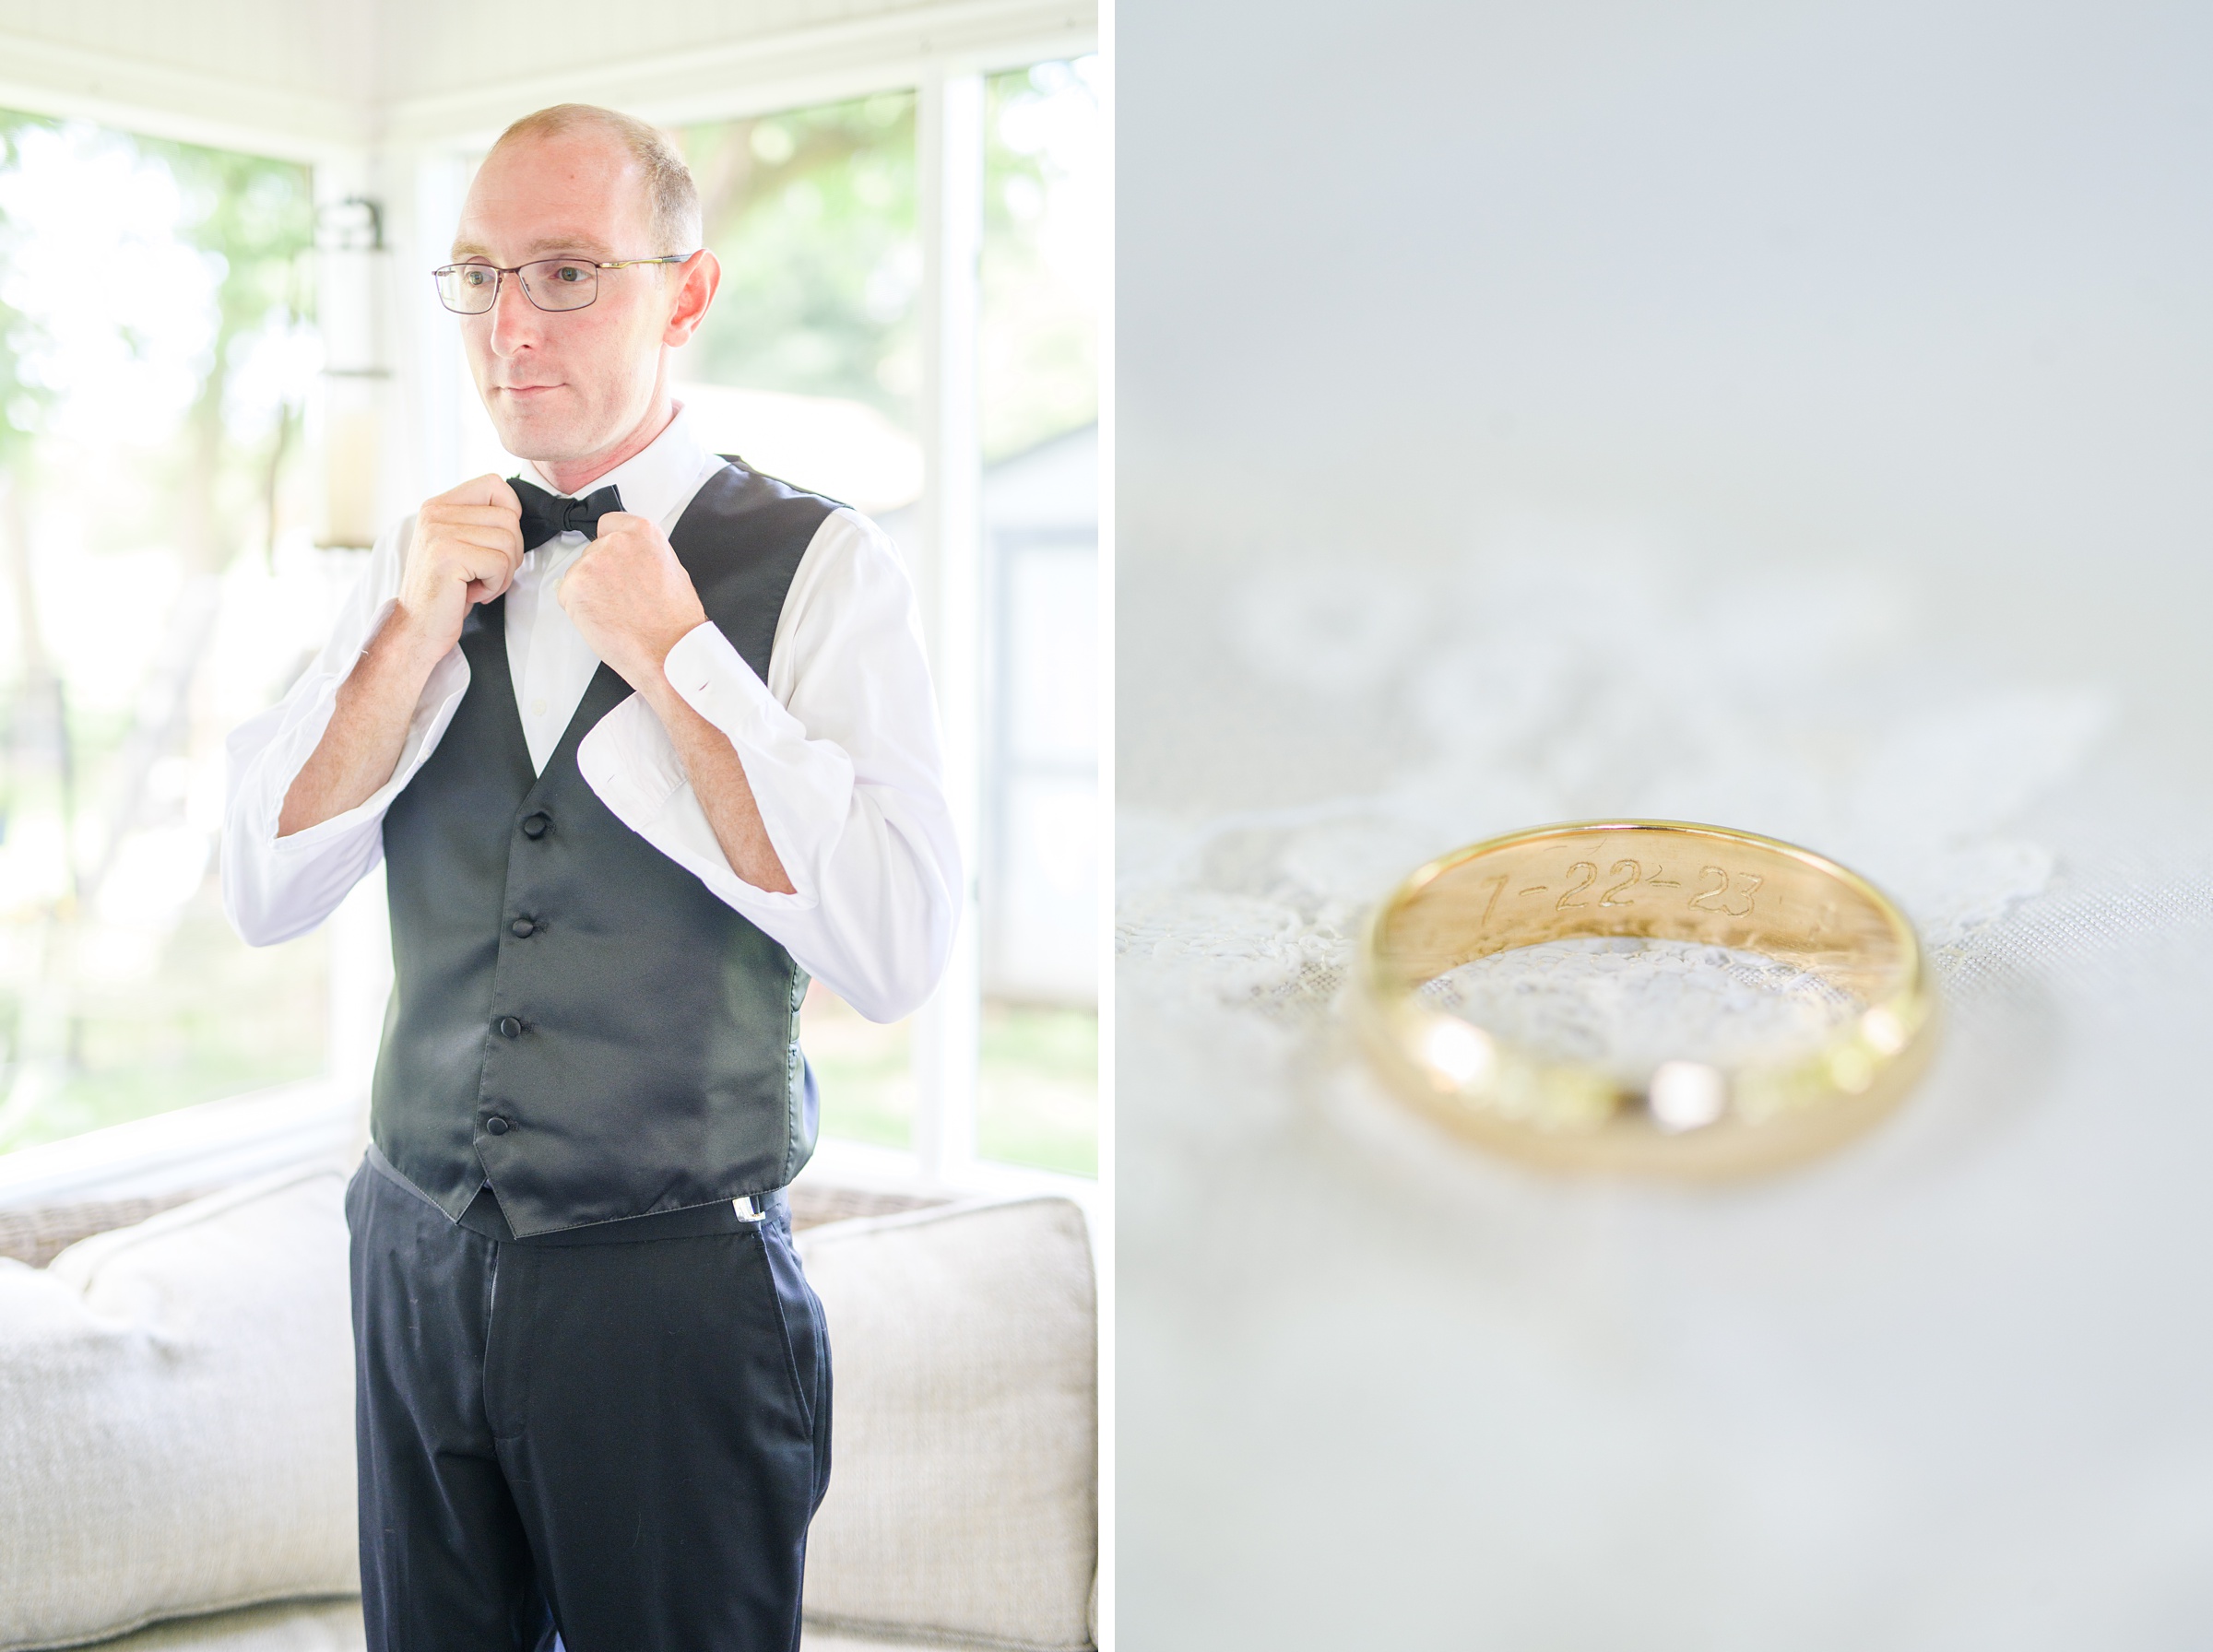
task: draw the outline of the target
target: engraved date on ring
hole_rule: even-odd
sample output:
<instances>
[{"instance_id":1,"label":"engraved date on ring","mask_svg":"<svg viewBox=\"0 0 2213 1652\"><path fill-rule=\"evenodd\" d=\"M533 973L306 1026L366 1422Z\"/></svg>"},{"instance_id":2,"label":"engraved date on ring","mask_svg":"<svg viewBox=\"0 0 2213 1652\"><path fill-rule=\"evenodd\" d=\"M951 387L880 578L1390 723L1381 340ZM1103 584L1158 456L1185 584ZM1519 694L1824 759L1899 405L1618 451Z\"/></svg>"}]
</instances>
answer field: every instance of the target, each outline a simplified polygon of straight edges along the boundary
<instances>
[{"instance_id":1,"label":"engraved date on ring","mask_svg":"<svg viewBox=\"0 0 2213 1652\"><path fill-rule=\"evenodd\" d=\"M1750 915L1755 908L1755 897L1764 879L1757 875L1741 872L1734 873L1719 865L1701 867L1700 876L1703 887L1686 902L1692 907L1738 917Z\"/></svg>"},{"instance_id":2,"label":"engraved date on ring","mask_svg":"<svg viewBox=\"0 0 2213 1652\"><path fill-rule=\"evenodd\" d=\"M1568 865L1564 872L1565 884L1553 905L1563 912L1590 906L1592 891L1596 890L1595 906L1616 909L1636 904L1639 891L1681 891L1683 880L1667 877L1665 865L1656 864L1648 871L1639 861L1626 857L1612 863L1604 874L1608 881L1600 886L1600 869L1595 862L1579 860ZM1710 864L1700 868L1698 890L1683 901L1690 908L1742 918L1753 914L1763 877ZM1499 875L1491 879L1478 924L1487 928L1511 879ZM1522 898L1552 892L1551 886L1538 883L1519 886L1514 892Z\"/></svg>"},{"instance_id":3,"label":"engraved date on ring","mask_svg":"<svg viewBox=\"0 0 2213 1652\"><path fill-rule=\"evenodd\" d=\"M1643 875L1640 864L1637 860L1624 858L1613 864L1606 874L1612 880L1600 893L1596 904L1601 907L1616 907L1633 904L1625 892L1639 883ZM1598 871L1595 863L1580 861L1568 867L1568 876L1576 879L1556 903L1556 910L1565 910L1588 904L1581 897L1597 882Z\"/></svg>"},{"instance_id":4,"label":"engraved date on ring","mask_svg":"<svg viewBox=\"0 0 2213 1652\"><path fill-rule=\"evenodd\" d=\"M1711 865L1700 868L1700 888L1684 903L1690 907L1736 917L1749 916L1755 910L1757 894L1765 880L1758 875ZM1649 889L1680 889L1680 881L1664 878L1665 866L1655 864L1648 877L1639 862L1627 858L1615 862L1607 871L1609 881L1598 893L1596 904L1601 907L1625 907L1635 903L1633 892L1640 885ZM1565 911L1591 904L1584 897L1598 882L1599 871L1596 863L1577 860L1567 868L1568 886L1555 903L1556 910Z\"/></svg>"}]
</instances>

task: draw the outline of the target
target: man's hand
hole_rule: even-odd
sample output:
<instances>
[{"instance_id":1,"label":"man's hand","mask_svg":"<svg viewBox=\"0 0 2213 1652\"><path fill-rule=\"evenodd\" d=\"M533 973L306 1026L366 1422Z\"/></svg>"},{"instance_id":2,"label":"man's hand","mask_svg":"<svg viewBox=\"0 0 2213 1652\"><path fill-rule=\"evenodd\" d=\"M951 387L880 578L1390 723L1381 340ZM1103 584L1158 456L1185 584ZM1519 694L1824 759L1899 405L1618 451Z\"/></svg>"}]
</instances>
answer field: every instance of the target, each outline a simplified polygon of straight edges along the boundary
<instances>
[{"instance_id":1,"label":"man's hand","mask_svg":"<svg viewBox=\"0 0 2213 1652\"><path fill-rule=\"evenodd\" d=\"M597 539L563 577L556 593L562 607L595 654L650 701L657 701L665 685L663 667L671 647L707 619L692 584L660 529L647 518L628 513L610 513L599 518Z\"/></svg>"},{"instance_id":2,"label":"man's hand","mask_svg":"<svg viewBox=\"0 0 2213 1652\"><path fill-rule=\"evenodd\" d=\"M390 779L396 767L415 705L433 668L456 644L468 608L503 594L523 560L519 501L506 480L488 474L427 501L420 509L404 560L398 601L342 684L325 733L289 789L280 809L278 834L283 837L316 825L362 803Z\"/></svg>"},{"instance_id":3,"label":"man's hand","mask_svg":"<svg viewBox=\"0 0 2213 1652\"><path fill-rule=\"evenodd\" d=\"M612 512L599 518L597 539L562 579L557 595L564 609L595 653L623 678L658 714L728 863L738 878L758 889L783 895L796 892L768 835L741 760L727 736L691 706L669 682L664 664L672 647L707 620L695 588L660 529L645 517Z\"/></svg>"},{"instance_id":4,"label":"man's hand","mask_svg":"<svg viewBox=\"0 0 2213 1652\"><path fill-rule=\"evenodd\" d=\"M420 657L432 665L457 643L468 608L503 595L524 558L518 498L506 479L488 473L425 502L419 512L404 563L398 607L392 619Z\"/></svg>"}]
</instances>

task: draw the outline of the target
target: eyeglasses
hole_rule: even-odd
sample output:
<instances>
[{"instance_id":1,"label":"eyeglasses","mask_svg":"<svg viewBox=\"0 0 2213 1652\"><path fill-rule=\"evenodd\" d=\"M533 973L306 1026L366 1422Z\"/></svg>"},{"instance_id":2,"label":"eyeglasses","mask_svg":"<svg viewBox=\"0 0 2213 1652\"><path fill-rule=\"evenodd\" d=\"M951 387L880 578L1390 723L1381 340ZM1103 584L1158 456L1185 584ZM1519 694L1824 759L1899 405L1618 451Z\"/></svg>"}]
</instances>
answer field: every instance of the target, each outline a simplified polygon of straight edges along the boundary
<instances>
[{"instance_id":1,"label":"eyeglasses","mask_svg":"<svg viewBox=\"0 0 2213 1652\"><path fill-rule=\"evenodd\" d=\"M598 296L599 271L649 265L682 263L692 254L673 254L651 258L601 263L572 258L550 258L533 261L518 266L503 267L479 262L453 264L432 271L441 304L458 314L479 314L491 311L496 302L501 277L515 274L528 301L542 312L566 312L590 306Z\"/></svg>"}]
</instances>

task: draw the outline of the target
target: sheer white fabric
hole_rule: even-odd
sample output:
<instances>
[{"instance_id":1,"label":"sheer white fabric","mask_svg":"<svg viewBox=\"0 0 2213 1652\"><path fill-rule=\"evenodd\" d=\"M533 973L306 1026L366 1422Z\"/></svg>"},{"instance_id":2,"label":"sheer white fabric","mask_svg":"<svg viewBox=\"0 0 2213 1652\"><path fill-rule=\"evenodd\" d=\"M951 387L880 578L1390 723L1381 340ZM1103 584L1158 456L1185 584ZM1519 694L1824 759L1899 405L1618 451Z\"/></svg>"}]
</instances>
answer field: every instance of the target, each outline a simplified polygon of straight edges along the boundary
<instances>
[{"instance_id":1,"label":"sheer white fabric","mask_svg":"<svg viewBox=\"0 0 2213 1652\"><path fill-rule=\"evenodd\" d=\"M1796 574L1724 587L1694 561L1564 556L1556 541L1503 542L1422 576L1351 564L1255 572L1197 615L1209 698L1229 708L1266 702L1311 719L1311 801L1261 809L1130 808L1121 822L1119 1115L1125 1465L1125 1561L1219 1646L1288 1645L1289 1613L1404 1646L2055 1647L2112 1621L2110 1602L2199 1603L2213 1510L2201 1261L2177 1235L2213 1239L2198 1167L2213 1160L2213 1118L2195 1059L2213 933L2213 855L2187 831L2189 785L2118 749L2122 684L1976 667L1926 645L1941 619L1912 584ZM1802 1172L1721 1190L1557 1179L1481 1156L1406 1113L1371 1079L1343 1028L1339 994L1358 924L1376 898L1421 860L1481 836L1546 821L1627 814L1713 821L1802 842L1870 875L1911 911L1935 961L1947 1017L1937 1066L1897 1118L1858 1145ZM1438 986L1487 1023L1623 1065L1805 1033L1829 1010L1801 977L1698 948L1538 948L1459 971ZM1284 1587L1281 1607L1237 1618L1191 1562L1233 1529L1239 1555L1311 1556L1316 1519L1357 1592L1232 1562L1244 1602L1263 1575ZM1201 799L1269 782L1225 718L1185 785ZM1142 720L1124 714L1127 749L1193 749L1191 730ZM1187 1478L1161 1440L1198 1427Z\"/></svg>"}]
</instances>

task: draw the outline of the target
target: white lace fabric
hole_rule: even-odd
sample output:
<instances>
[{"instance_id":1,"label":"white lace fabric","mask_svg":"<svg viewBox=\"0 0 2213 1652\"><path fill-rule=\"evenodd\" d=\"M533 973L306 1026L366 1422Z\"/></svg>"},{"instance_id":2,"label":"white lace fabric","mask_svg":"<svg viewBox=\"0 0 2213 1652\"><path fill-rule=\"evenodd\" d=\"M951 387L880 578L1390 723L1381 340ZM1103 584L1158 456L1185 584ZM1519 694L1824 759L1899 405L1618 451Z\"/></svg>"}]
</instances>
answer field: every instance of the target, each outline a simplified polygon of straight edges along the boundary
<instances>
[{"instance_id":1,"label":"white lace fabric","mask_svg":"<svg viewBox=\"0 0 2213 1652\"><path fill-rule=\"evenodd\" d=\"M1812 847L1872 878L1906 906L1942 966L2053 876L2053 848L2020 830L2023 813L2079 767L2112 714L2101 690L1972 683L1883 695L1887 592L1844 579L1734 589L1723 610L1642 564L1566 565L1534 555L1459 573L1426 603L1414 586L1367 572L1309 570L1253 582L1240 595L1228 625L1252 671L1286 692L1362 701L1379 722L1419 728L1430 753L1368 795L1185 824L1137 814L1123 823L1120 950L1140 979L1174 977L1203 996L1314 1009L1334 995L1360 914L1399 878L1425 860L1476 839L1531 825L1601 816L1686 820L1757 832ZM1522 617L1534 610L1555 617L1537 631Z\"/></svg>"},{"instance_id":2,"label":"white lace fabric","mask_svg":"<svg viewBox=\"0 0 2213 1652\"><path fill-rule=\"evenodd\" d=\"M1481 958L1439 975L1416 991L1426 1002L1507 1038L1542 1059L1596 1067L1624 1087L1641 1088L1660 1064L1675 1059L1701 1062L1725 1070L1816 1049L1864 1004L1817 974L1751 951L1680 941L1633 938L1584 938L1544 943Z\"/></svg>"},{"instance_id":3,"label":"white lace fabric","mask_svg":"<svg viewBox=\"0 0 2213 1652\"><path fill-rule=\"evenodd\" d=\"M2213 1127L2195 1023L2213 988L2213 865L2187 776L2147 774L2112 749L2125 698L2107 684L1977 672L1906 628L1914 594L1844 578L1729 584L1650 564L1592 564L1534 549L1413 581L1351 566L1256 575L1220 619L1229 671L1407 755L1334 790L1325 768L1296 806L1230 809L1129 808L1120 826L1118 1148L1123 1382L1125 1569L1174 1579L1189 1645L1356 1644L1847 1649L2090 1645L2121 1601L2210 1605L2202 1559L2213 1540L2213 1416L2192 1373L2213 1369L2200 1257L2213 1254ZM1705 821L1798 842L1866 875L1908 911L1930 952L1946 1009L1936 1067L1891 1122L1809 1169L1721 1189L1560 1178L1485 1158L1391 1101L1345 1035L1340 1000L1355 935L1375 901L1423 860L1486 836L1551 821L1627 816ZM1427 989L1486 1026L1629 1073L1668 1055L1731 1056L1812 1036L1844 1007L1797 970L1711 949L1595 940L1532 948L1464 965ZM1296 1586L1247 1556L1316 1552L1307 1522L1327 1514L1332 1559L1362 1589ZM1296 1617L1210 1589L1208 1566L1284 1586ZM1235 795L1236 730L1193 794Z\"/></svg>"}]
</instances>

